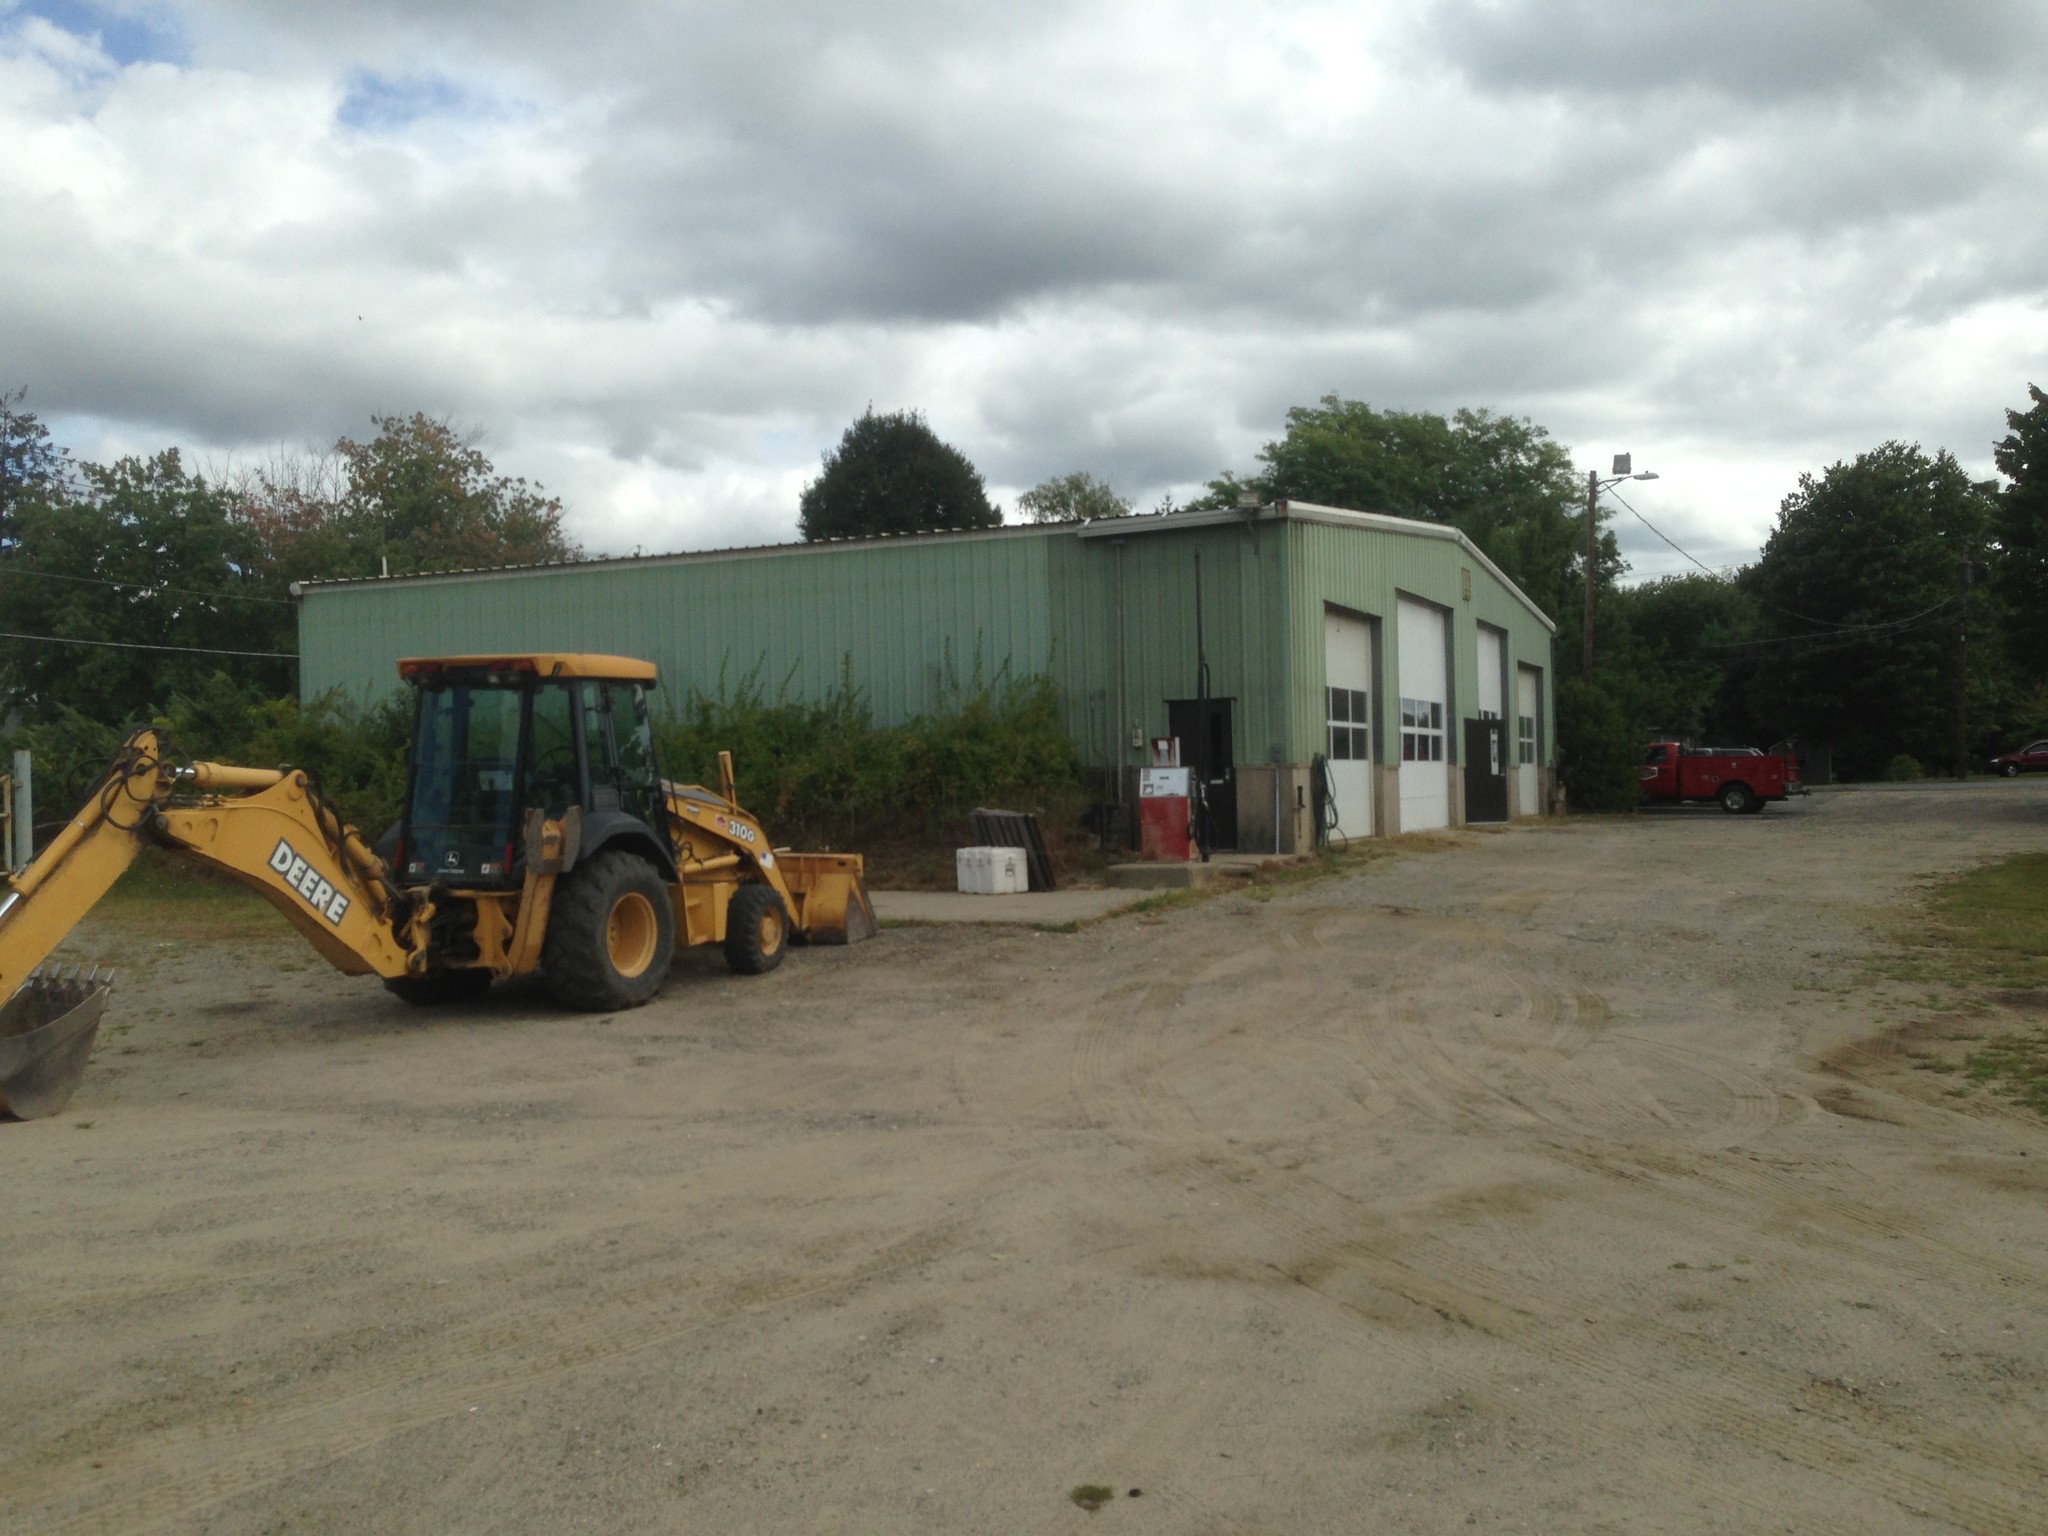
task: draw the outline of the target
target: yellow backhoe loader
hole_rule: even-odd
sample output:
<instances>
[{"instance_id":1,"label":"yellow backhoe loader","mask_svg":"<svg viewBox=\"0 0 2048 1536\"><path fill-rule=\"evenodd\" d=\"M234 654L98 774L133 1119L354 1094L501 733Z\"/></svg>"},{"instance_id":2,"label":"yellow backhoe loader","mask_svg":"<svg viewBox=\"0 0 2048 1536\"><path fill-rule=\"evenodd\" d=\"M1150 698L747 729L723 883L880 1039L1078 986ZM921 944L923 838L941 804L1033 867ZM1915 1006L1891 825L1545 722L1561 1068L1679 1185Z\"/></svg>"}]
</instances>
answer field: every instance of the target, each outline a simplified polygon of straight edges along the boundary
<instances>
[{"instance_id":1,"label":"yellow backhoe loader","mask_svg":"<svg viewBox=\"0 0 2048 1536\"><path fill-rule=\"evenodd\" d=\"M540 972L556 1000L572 1009L617 1010L647 1002L664 984L676 944L721 944L734 971L759 975L777 966L789 941L848 944L876 933L859 855L776 851L757 820L736 803L730 754L721 753L717 790L661 778L647 702L657 676L651 663L603 655L527 654L405 660L399 672L418 694L402 818L374 846L337 814L306 771L173 762L156 732L132 734L85 806L31 865L0 885L0 1109L25 1118L59 1111L84 1073L109 977L42 969L50 953L116 881L146 842L189 855L258 890L342 973L378 975L397 996L419 1005L477 997L495 980Z\"/></svg>"}]
</instances>

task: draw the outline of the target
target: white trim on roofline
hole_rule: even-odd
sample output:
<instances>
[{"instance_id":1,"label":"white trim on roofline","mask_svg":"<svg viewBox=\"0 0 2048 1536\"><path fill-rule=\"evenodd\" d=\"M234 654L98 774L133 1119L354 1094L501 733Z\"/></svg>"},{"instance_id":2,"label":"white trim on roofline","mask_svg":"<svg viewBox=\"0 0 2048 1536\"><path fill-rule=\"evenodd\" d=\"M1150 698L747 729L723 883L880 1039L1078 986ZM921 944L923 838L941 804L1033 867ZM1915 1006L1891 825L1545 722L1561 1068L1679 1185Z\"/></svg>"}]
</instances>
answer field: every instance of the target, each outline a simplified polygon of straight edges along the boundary
<instances>
[{"instance_id":1,"label":"white trim on roofline","mask_svg":"<svg viewBox=\"0 0 2048 1536\"><path fill-rule=\"evenodd\" d=\"M1554 635L1558 625L1511 580L1464 532L1450 525L1283 499L1257 507L1141 515L1089 521L1081 524L1079 536L1084 539L1171 532L1192 527L1212 527L1263 522L1299 521L1404 536L1454 541Z\"/></svg>"}]
</instances>

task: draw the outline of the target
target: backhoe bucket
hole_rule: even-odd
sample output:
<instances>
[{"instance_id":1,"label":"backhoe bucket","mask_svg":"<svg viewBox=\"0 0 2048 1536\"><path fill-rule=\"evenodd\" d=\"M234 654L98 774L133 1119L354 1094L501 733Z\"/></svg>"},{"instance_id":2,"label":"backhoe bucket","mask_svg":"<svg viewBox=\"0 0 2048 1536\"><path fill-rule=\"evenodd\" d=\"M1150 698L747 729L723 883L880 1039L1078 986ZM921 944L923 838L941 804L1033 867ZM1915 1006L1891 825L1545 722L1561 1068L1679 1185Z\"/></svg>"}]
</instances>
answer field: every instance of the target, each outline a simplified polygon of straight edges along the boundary
<instances>
[{"instance_id":1,"label":"backhoe bucket","mask_svg":"<svg viewBox=\"0 0 2048 1536\"><path fill-rule=\"evenodd\" d=\"M96 967L83 973L76 966L67 971L38 968L0 1009L0 1111L22 1120L54 1115L65 1107L85 1072L113 978Z\"/></svg>"},{"instance_id":2,"label":"backhoe bucket","mask_svg":"<svg viewBox=\"0 0 2048 1536\"><path fill-rule=\"evenodd\" d=\"M863 861L859 855L778 853L776 864L796 906L791 916L795 932L806 943L840 946L875 937L879 927L864 882Z\"/></svg>"}]
</instances>

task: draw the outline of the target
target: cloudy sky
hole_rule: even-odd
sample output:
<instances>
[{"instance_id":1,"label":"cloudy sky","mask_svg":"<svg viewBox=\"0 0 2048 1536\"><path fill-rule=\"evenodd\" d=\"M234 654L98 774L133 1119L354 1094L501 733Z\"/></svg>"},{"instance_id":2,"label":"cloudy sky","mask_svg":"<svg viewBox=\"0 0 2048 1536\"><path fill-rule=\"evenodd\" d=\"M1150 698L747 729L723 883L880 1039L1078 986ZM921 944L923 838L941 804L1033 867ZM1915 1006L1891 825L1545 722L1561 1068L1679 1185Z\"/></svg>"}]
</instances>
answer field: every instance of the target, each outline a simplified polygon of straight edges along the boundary
<instances>
[{"instance_id":1,"label":"cloudy sky","mask_svg":"<svg viewBox=\"0 0 2048 1536\"><path fill-rule=\"evenodd\" d=\"M860 410L914 407L979 466L1000 501L1048 476L1087 468L1147 507L1252 459L1292 406L1332 393L1402 409L1493 408L1542 422L1590 469L1624 448L1663 478L1626 489L1631 504L1711 566L1749 559L1797 476L1895 437L1950 448L1981 478L2006 409L2048 378L2048 11L2039 0L1459 0L1323 5L1192 0L987 5L928 0L300 3L296 0L0 0L0 374L78 453L95 458L177 444L213 466L368 434L370 414L423 410L480 429L496 463L564 495L573 531L593 551L694 548L792 538L800 488ZM1640 576L1685 564L1625 513L1618 530Z\"/></svg>"}]
</instances>

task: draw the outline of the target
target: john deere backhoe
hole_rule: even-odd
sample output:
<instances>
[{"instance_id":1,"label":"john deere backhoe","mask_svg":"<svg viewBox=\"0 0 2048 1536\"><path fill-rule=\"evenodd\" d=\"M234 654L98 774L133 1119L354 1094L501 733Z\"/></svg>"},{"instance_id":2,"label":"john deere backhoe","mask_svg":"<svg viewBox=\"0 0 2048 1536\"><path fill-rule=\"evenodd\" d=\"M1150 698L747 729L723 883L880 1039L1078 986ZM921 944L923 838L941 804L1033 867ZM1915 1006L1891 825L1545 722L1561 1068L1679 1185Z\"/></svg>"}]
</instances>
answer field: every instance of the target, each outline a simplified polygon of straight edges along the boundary
<instances>
[{"instance_id":1,"label":"john deere backhoe","mask_svg":"<svg viewBox=\"0 0 2048 1536\"><path fill-rule=\"evenodd\" d=\"M735 802L730 754L720 753L721 785L715 790L661 778L647 709L656 669L646 662L601 655L533 654L403 660L399 674L418 694L402 818L374 847L336 813L307 772L174 762L156 732L133 733L82 810L33 863L0 887L0 1109L25 1118L57 1112L81 1079L104 1003L107 977L39 968L148 843L191 856L258 890L340 972L374 975L412 1004L446 1003L479 996L495 980L539 972L559 1003L585 1011L635 1007L661 989L677 944L721 944L734 971L761 974L778 964L791 937L814 943L852 943L876 932L859 855L776 851L758 822Z\"/></svg>"}]
</instances>

